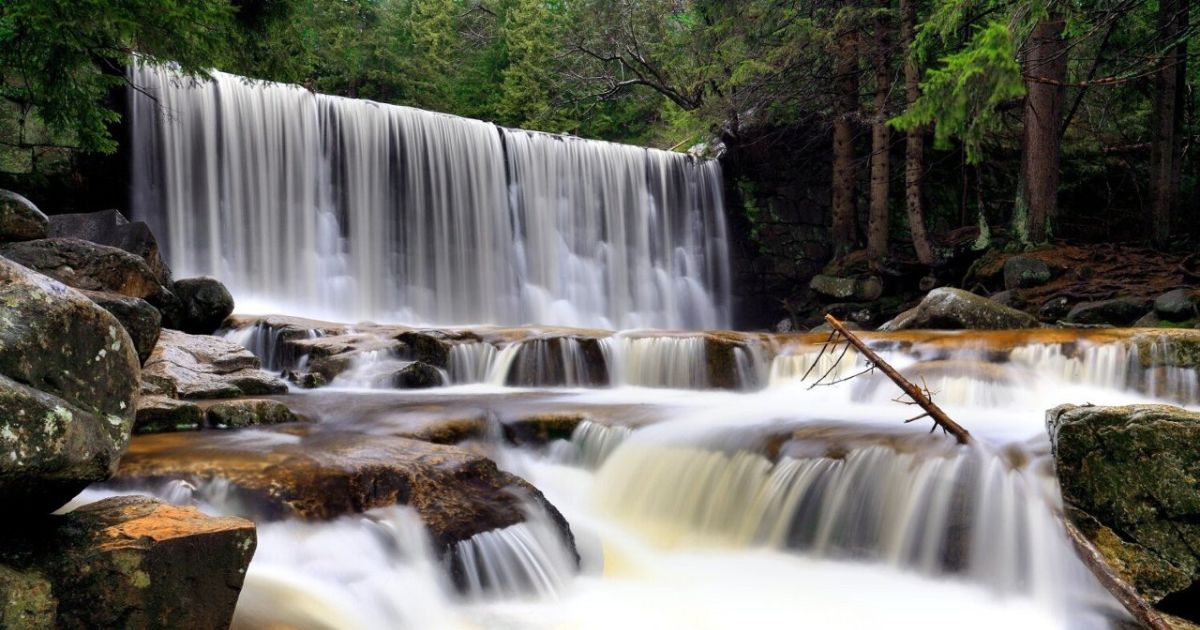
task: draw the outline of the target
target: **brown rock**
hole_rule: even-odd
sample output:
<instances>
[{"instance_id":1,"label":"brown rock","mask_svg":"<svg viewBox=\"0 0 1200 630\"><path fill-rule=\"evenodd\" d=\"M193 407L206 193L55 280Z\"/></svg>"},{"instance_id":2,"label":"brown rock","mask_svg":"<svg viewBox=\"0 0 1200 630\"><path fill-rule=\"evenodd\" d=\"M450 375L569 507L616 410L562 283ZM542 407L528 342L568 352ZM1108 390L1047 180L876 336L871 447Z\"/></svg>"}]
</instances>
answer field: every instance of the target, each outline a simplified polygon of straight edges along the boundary
<instances>
[{"instance_id":1,"label":"brown rock","mask_svg":"<svg viewBox=\"0 0 1200 630\"><path fill-rule=\"evenodd\" d=\"M243 396L282 393L287 392L287 385L281 380L262 371L258 358L241 346L217 337L189 334L163 328L157 345L142 369L142 379L161 393L170 397L189 399L229 398Z\"/></svg>"}]
</instances>

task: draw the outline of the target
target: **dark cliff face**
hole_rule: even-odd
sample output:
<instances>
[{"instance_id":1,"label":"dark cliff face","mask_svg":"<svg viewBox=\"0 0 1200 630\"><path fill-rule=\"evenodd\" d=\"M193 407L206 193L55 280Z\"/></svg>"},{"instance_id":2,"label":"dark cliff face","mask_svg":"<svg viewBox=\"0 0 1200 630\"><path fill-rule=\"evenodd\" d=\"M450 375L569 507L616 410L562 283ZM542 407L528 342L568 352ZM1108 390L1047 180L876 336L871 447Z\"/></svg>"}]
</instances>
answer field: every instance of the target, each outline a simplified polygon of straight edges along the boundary
<instances>
[{"instance_id":1,"label":"dark cliff face","mask_svg":"<svg viewBox=\"0 0 1200 630\"><path fill-rule=\"evenodd\" d=\"M781 301L803 299L809 281L828 262L831 252L829 241L830 201L830 138L827 126L814 122L803 126L747 131L737 140L727 140L727 151L721 159L724 174L734 294L734 326L739 329L771 328L788 314Z\"/></svg>"}]
</instances>

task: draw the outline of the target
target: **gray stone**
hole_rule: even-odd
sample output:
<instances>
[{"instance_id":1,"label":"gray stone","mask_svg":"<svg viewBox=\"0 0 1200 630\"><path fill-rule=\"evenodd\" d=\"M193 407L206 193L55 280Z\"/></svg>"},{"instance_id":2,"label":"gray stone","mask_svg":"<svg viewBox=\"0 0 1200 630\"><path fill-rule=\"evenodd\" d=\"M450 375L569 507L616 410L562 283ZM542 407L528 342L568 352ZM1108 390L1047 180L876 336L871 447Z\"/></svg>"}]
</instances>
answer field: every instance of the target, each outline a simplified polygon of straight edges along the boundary
<instances>
[{"instance_id":1,"label":"gray stone","mask_svg":"<svg viewBox=\"0 0 1200 630\"><path fill-rule=\"evenodd\" d=\"M172 287L172 292L182 302L182 317L178 329L193 334L210 334L217 330L234 309L234 299L225 286L216 279L207 277L199 277L176 281Z\"/></svg>"},{"instance_id":2,"label":"gray stone","mask_svg":"<svg viewBox=\"0 0 1200 630\"><path fill-rule=\"evenodd\" d=\"M1038 309L1038 320L1051 323L1061 320L1070 312L1072 305L1069 298L1062 296L1056 296L1046 300Z\"/></svg>"},{"instance_id":3,"label":"gray stone","mask_svg":"<svg viewBox=\"0 0 1200 630\"><path fill-rule=\"evenodd\" d=\"M1197 303L1200 299L1200 293L1194 290L1183 288L1179 288L1160 295L1154 300L1154 311L1163 319L1173 322L1184 322L1197 317Z\"/></svg>"},{"instance_id":4,"label":"gray stone","mask_svg":"<svg viewBox=\"0 0 1200 630\"><path fill-rule=\"evenodd\" d=\"M155 391L173 398L194 399L229 398L243 396L283 393L288 390L285 382L261 370L259 359L242 346L217 337L190 334L163 328L157 345L142 370L142 378Z\"/></svg>"},{"instance_id":5,"label":"gray stone","mask_svg":"<svg viewBox=\"0 0 1200 630\"><path fill-rule=\"evenodd\" d=\"M113 316L77 292L53 280L0 257L0 501L8 514L44 513L56 509L89 484L110 477L129 440L138 389L138 361L131 338Z\"/></svg>"},{"instance_id":6,"label":"gray stone","mask_svg":"<svg viewBox=\"0 0 1200 630\"><path fill-rule=\"evenodd\" d=\"M1130 297L1122 297L1102 301L1086 302L1075 305L1067 315L1065 321L1072 324L1099 325L1105 325L1123 327L1129 326L1149 311L1150 307L1150 301L1144 298Z\"/></svg>"},{"instance_id":7,"label":"gray stone","mask_svg":"<svg viewBox=\"0 0 1200 630\"><path fill-rule=\"evenodd\" d=\"M152 298L165 289L140 257L120 249L71 238L49 238L24 242L0 244L0 255L77 289L111 292L144 299Z\"/></svg>"},{"instance_id":8,"label":"gray stone","mask_svg":"<svg viewBox=\"0 0 1200 630\"><path fill-rule=\"evenodd\" d=\"M1051 271L1044 261L1024 256L1013 256L1006 260L1003 269L1005 288L1011 290L1040 286L1051 280Z\"/></svg>"},{"instance_id":9,"label":"gray stone","mask_svg":"<svg viewBox=\"0 0 1200 630\"><path fill-rule=\"evenodd\" d=\"M208 427L222 429L286 423L299 421L297 417L285 403L272 400L250 399L240 399L210 405L206 411Z\"/></svg>"},{"instance_id":10,"label":"gray stone","mask_svg":"<svg viewBox=\"0 0 1200 630\"><path fill-rule=\"evenodd\" d=\"M113 315L130 336L137 352L140 363L144 363L150 355L158 339L161 330L162 318L160 311L143 299L105 292L83 290L84 294L95 303Z\"/></svg>"},{"instance_id":11,"label":"gray stone","mask_svg":"<svg viewBox=\"0 0 1200 630\"><path fill-rule=\"evenodd\" d=\"M48 218L31 202L23 196L0 188L0 241L21 241L45 238L48 230Z\"/></svg>"},{"instance_id":12,"label":"gray stone","mask_svg":"<svg viewBox=\"0 0 1200 630\"><path fill-rule=\"evenodd\" d=\"M956 288L942 287L933 290L914 308L904 312L880 327L881 331L920 329L944 329L948 330L965 329L987 330L1032 328L1039 326L1037 319L1027 313L1008 307L986 298Z\"/></svg>"},{"instance_id":13,"label":"gray stone","mask_svg":"<svg viewBox=\"0 0 1200 630\"><path fill-rule=\"evenodd\" d=\"M418 361L411 361L403 364L390 375L391 386L402 389L415 389L437 387L444 384L442 373L431 365Z\"/></svg>"},{"instance_id":14,"label":"gray stone","mask_svg":"<svg viewBox=\"0 0 1200 630\"><path fill-rule=\"evenodd\" d=\"M169 286L171 282L171 272L166 263L162 260L156 238L148 226L142 222L129 222L118 210L105 210L96 212L58 215L50 217L49 236L53 238L73 238L118 248L141 257L163 286Z\"/></svg>"},{"instance_id":15,"label":"gray stone","mask_svg":"<svg viewBox=\"0 0 1200 630\"><path fill-rule=\"evenodd\" d=\"M1110 565L1154 604L1165 597L1187 589L1200 582L1200 491L1196 481L1200 475L1200 413L1165 405L1141 405L1106 407L1064 405L1048 411L1047 420L1062 496L1072 518L1106 556Z\"/></svg>"},{"instance_id":16,"label":"gray stone","mask_svg":"<svg viewBox=\"0 0 1200 630\"><path fill-rule=\"evenodd\" d=\"M855 277L842 277L823 274L815 275L810 281L809 288L820 295L837 300L850 300L862 302L869 302L877 299L882 295L883 289L882 281L876 276L868 274Z\"/></svg>"},{"instance_id":17,"label":"gray stone","mask_svg":"<svg viewBox=\"0 0 1200 630\"><path fill-rule=\"evenodd\" d=\"M134 434L144 434L168 432L198 430L202 427L206 413L194 402L179 400L160 395L144 395L139 398L134 427Z\"/></svg>"}]
</instances>

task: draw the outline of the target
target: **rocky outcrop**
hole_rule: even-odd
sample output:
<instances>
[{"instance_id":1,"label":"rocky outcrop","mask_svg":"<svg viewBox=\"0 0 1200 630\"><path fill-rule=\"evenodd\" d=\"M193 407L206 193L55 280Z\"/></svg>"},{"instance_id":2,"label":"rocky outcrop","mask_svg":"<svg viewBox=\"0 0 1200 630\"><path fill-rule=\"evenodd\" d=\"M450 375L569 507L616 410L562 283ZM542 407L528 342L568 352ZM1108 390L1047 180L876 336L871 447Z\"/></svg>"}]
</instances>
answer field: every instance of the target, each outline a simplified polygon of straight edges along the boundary
<instances>
[{"instance_id":1,"label":"rocky outcrop","mask_svg":"<svg viewBox=\"0 0 1200 630\"><path fill-rule=\"evenodd\" d=\"M205 412L194 402L180 400L160 395L144 395L139 398L133 432L139 434L199 430L204 424Z\"/></svg>"},{"instance_id":2,"label":"rocky outcrop","mask_svg":"<svg viewBox=\"0 0 1200 630\"><path fill-rule=\"evenodd\" d=\"M1198 304L1200 304L1200 291L1183 288L1172 290L1157 297L1154 301L1154 312L1162 319L1173 322L1183 322L1195 319L1198 315Z\"/></svg>"},{"instance_id":3,"label":"rocky outcrop","mask_svg":"<svg viewBox=\"0 0 1200 630\"><path fill-rule=\"evenodd\" d=\"M943 287L930 291L918 306L902 313L893 320L881 326L879 331L890 331L924 329L956 330L960 329L991 330L1032 328L1040 325L1037 319L1031 315L1003 305L989 299L958 289Z\"/></svg>"},{"instance_id":4,"label":"rocky outcrop","mask_svg":"<svg viewBox=\"0 0 1200 630\"><path fill-rule=\"evenodd\" d=\"M23 196L0 188L0 241L21 241L45 238L47 234L49 222L47 217L31 202Z\"/></svg>"},{"instance_id":5,"label":"rocky outcrop","mask_svg":"<svg viewBox=\"0 0 1200 630\"><path fill-rule=\"evenodd\" d=\"M1063 501L1076 524L1102 552L1112 567L1150 601L1171 609L1173 600L1200 587L1200 489L1196 482L1200 474L1200 413L1164 405L1139 405L1120 407L1103 407L1064 405L1048 411L1047 419Z\"/></svg>"},{"instance_id":6,"label":"rocky outcrop","mask_svg":"<svg viewBox=\"0 0 1200 630\"><path fill-rule=\"evenodd\" d=\"M518 477L498 469L489 458L467 449L389 436L323 431L302 424L277 433L277 439L246 440L224 432L176 433L139 437L123 460L115 482L145 484L184 479L199 485L213 479L228 479L230 495L244 505L245 513L260 518L298 517L308 519L327 519L397 503L413 507L426 525L437 548L443 550L476 534L525 521L522 499L526 497L547 508L567 540L573 544L568 525L537 489Z\"/></svg>"},{"instance_id":7,"label":"rocky outcrop","mask_svg":"<svg viewBox=\"0 0 1200 630\"><path fill-rule=\"evenodd\" d=\"M182 304L182 317L178 327L182 331L194 334L210 334L217 330L234 309L234 299L225 286L216 279L207 277L199 277L176 281L172 286L172 291Z\"/></svg>"},{"instance_id":8,"label":"rocky outcrop","mask_svg":"<svg viewBox=\"0 0 1200 630\"><path fill-rule=\"evenodd\" d=\"M90 483L108 478L130 437L138 388L138 362L132 341L116 319L82 295L53 280L0 258L0 501L9 515L43 513L58 508Z\"/></svg>"},{"instance_id":9,"label":"rocky outcrop","mask_svg":"<svg viewBox=\"0 0 1200 630\"><path fill-rule=\"evenodd\" d=\"M135 348L140 362L144 363L149 357L157 342L162 325L162 316L158 309L142 299L113 293L84 290L84 295L114 316L130 336Z\"/></svg>"},{"instance_id":10,"label":"rocky outcrop","mask_svg":"<svg viewBox=\"0 0 1200 630\"><path fill-rule=\"evenodd\" d=\"M164 289L141 258L120 249L71 238L58 239L43 239L0 245L0 255L40 273L47 275L69 286L79 289L111 292L144 299L154 297Z\"/></svg>"},{"instance_id":11,"label":"rocky outcrop","mask_svg":"<svg viewBox=\"0 0 1200 630\"><path fill-rule=\"evenodd\" d=\"M15 528L9 522L0 546L0 626L8 628L177 628L222 629L229 625L256 542L254 523L238 518L212 518L189 507L174 507L149 497L113 497L80 508L64 516L45 516Z\"/></svg>"},{"instance_id":12,"label":"rocky outcrop","mask_svg":"<svg viewBox=\"0 0 1200 630\"><path fill-rule=\"evenodd\" d=\"M840 301L846 301L869 302L880 298L883 292L883 284L879 277L871 274L866 274L853 277L846 277L820 274L813 277L809 284L809 288L820 295Z\"/></svg>"},{"instance_id":13,"label":"rocky outcrop","mask_svg":"<svg viewBox=\"0 0 1200 630\"><path fill-rule=\"evenodd\" d=\"M1004 261L1003 272L1004 285L1007 290L1013 290L1043 285L1051 279L1052 275L1049 266L1043 261L1036 258L1021 256L1013 256Z\"/></svg>"},{"instance_id":14,"label":"rocky outcrop","mask_svg":"<svg viewBox=\"0 0 1200 630\"><path fill-rule=\"evenodd\" d=\"M130 222L118 210L106 210L98 212L54 215L49 221L49 238L74 238L121 249L142 258L162 286L171 286L171 271L161 257L156 239L148 226L143 222Z\"/></svg>"},{"instance_id":15,"label":"rocky outcrop","mask_svg":"<svg viewBox=\"0 0 1200 630\"><path fill-rule=\"evenodd\" d=\"M207 407L205 414L207 425L211 428L223 429L288 423L298 421L297 417L286 404L273 400L251 399L240 399L216 403Z\"/></svg>"},{"instance_id":16,"label":"rocky outcrop","mask_svg":"<svg viewBox=\"0 0 1200 630\"><path fill-rule=\"evenodd\" d=\"M1107 300L1081 303L1074 306L1067 315L1064 321L1071 324L1098 325L1104 325L1121 327L1131 325L1150 310L1150 301L1144 298L1130 297L1123 297Z\"/></svg>"},{"instance_id":17,"label":"rocky outcrop","mask_svg":"<svg viewBox=\"0 0 1200 630\"><path fill-rule=\"evenodd\" d=\"M241 346L217 337L188 334L163 328L157 345L143 367L142 378L156 393L180 399L208 399L283 393L287 391L287 385L281 380L262 371L258 358Z\"/></svg>"}]
</instances>

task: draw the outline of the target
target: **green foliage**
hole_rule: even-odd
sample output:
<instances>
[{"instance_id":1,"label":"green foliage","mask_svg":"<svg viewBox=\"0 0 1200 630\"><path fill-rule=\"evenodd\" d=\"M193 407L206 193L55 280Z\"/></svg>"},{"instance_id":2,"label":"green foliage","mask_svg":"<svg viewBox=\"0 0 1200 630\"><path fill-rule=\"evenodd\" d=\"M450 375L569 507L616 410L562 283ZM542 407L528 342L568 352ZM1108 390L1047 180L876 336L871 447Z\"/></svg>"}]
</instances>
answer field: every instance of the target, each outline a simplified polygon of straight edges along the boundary
<instances>
[{"instance_id":1,"label":"green foliage","mask_svg":"<svg viewBox=\"0 0 1200 630\"><path fill-rule=\"evenodd\" d=\"M978 163L983 158L982 143L1000 127L999 107L1025 94L1025 87L1009 27L1005 23L993 21L977 31L963 50L944 56L940 67L929 70L922 84L922 96L904 113L890 121L894 126L904 130L933 125L936 148L950 149L952 139L959 139L965 148L968 164Z\"/></svg>"},{"instance_id":2,"label":"green foliage","mask_svg":"<svg viewBox=\"0 0 1200 630\"><path fill-rule=\"evenodd\" d=\"M507 53L508 63L502 73L501 95L497 107L499 118L504 124L558 132L571 129L576 125L554 101L556 76L550 64L555 56L557 20L561 15L553 13L545 0L516 0L506 13L501 31Z\"/></svg>"},{"instance_id":3,"label":"green foliage","mask_svg":"<svg viewBox=\"0 0 1200 630\"><path fill-rule=\"evenodd\" d=\"M197 74L221 62L227 41L224 35L233 29L233 6L208 0L177 0L167 3L151 0L4 0L0 5L0 97L19 110L22 117L37 116L54 134L66 134L83 149L110 152L117 148L107 129L120 115L104 103L110 90L123 82L123 67L131 61L135 50L148 56L147 60L173 60L186 73Z\"/></svg>"}]
</instances>

